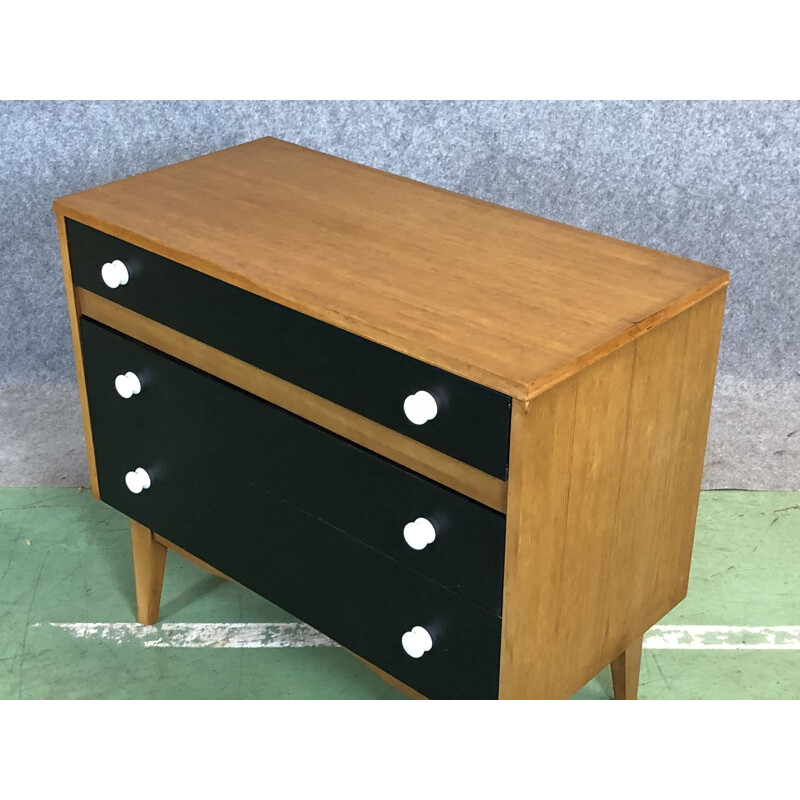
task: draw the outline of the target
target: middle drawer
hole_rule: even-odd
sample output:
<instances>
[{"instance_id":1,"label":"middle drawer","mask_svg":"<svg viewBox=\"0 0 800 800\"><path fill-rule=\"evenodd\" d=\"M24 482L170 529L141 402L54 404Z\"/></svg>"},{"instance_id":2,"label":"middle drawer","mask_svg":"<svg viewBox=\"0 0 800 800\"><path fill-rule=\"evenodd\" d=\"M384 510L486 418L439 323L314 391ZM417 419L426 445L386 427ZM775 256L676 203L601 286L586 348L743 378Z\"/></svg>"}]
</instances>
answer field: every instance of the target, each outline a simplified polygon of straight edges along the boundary
<instances>
[{"instance_id":1,"label":"middle drawer","mask_svg":"<svg viewBox=\"0 0 800 800\"><path fill-rule=\"evenodd\" d=\"M87 386L90 399L93 431L133 426L149 437L167 436L178 420L203 433L203 448L218 468L277 496L469 598L496 614L501 614L505 516L403 468L279 408L89 320L81 320L81 330ZM141 381L140 393L123 399L115 389L115 377L132 371Z\"/></svg>"}]
</instances>

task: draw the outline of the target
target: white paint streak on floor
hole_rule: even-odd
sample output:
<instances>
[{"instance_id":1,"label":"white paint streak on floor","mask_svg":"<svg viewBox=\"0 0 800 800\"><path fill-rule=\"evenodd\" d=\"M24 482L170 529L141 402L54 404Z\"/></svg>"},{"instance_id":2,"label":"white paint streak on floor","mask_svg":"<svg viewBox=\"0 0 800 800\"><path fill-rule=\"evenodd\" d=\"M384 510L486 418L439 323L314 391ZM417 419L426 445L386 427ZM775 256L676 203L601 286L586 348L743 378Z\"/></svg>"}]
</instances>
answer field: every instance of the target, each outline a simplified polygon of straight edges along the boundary
<instances>
[{"instance_id":1,"label":"white paint streak on floor","mask_svg":"<svg viewBox=\"0 0 800 800\"><path fill-rule=\"evenodd\" d=\"M50 627L62 629L79 639L99 639L118 644L140 642L144 647L225 648L271 648L337 646L333 641L309 626L298 622L276 623L162 623L151 626L144 626L134 623L102 623L78 622L74 623L49 623ZM644 649L689 650L800 650L800 626L656 625L644 635ZM37 622L34 627L44 625Z\"/></svg>"},{"instance_id":2,"label":"white paint streak on floor","mask_svg":"<svg viewBox=\"0 0 800 800\"><path fill-rule=\"evenodd\" d=\"M334 642L309 626L299 622L277 623L162 623L151 626L145 626L134 623L82 623L48 623L51 627L63 629L79 639L100 639L114 643L140 642L144 647L221 648L272 648L337 646Z\"/></svg>"},{"instance_id":3,"label":"white paint streak on floor","mask_svg":"<svg viewBox=\"0 0 800 800\"><path fill-rule=\"evenodd\" d=\"M800 650L800 626L731 626L709 625L656 625L645 635L643 647L650 649L661 649L678 650L682 649L715 650Z\"/></svg>"}]
</instances>

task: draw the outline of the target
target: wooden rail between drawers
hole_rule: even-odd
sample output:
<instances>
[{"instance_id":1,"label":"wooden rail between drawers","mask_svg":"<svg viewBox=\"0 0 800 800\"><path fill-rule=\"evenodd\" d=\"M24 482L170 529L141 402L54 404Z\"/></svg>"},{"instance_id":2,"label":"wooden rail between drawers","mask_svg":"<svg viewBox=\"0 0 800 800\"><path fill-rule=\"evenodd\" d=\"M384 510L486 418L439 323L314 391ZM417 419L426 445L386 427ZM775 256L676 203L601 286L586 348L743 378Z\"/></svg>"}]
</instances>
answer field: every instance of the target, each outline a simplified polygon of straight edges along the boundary
<instances>
[{"instance_id":1,"label":"wooden rail between drawers","mask_svg":"<svg viewBox=\"0 0 800 800\"><path fill-rule=\"evenodd\" d=\"M370 420L223 352L88 291L76 287L75 292L80 313L274 404L496 510L505 513L507 483L425 445Z\"/></svg>"}]
</instances>

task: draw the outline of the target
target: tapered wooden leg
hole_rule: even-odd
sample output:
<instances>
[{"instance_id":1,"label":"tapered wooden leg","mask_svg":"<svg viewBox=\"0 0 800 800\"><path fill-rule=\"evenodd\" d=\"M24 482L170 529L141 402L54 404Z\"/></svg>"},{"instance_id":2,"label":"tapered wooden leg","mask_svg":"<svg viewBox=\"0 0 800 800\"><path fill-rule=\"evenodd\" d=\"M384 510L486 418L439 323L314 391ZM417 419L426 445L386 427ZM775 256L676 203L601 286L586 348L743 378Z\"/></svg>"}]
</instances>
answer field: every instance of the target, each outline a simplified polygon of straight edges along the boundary
<instances>
[{"instance_id":1,"label":"tapered wooden leg","mask_svg":"<svg viewBox=\"0 0 800 800\"><path fill-rule=\"evenodd\" d=\"M157 540L151 530L132 520L130 524L134 569L138 623L152 626L158 619L167 551L167 547Z\"/></svg>"},{"instance_id":2,"label":"tapered wooden leg","mask_svg":"<svg viewBox=\"0 0 800 800\"><path fill-rule=\"evenodd\" d=\"M611 663L611 667L614 699L619 700L637 700L643 637L639 637L631 643L629 647Z\"/></svg>"}]
</instances>

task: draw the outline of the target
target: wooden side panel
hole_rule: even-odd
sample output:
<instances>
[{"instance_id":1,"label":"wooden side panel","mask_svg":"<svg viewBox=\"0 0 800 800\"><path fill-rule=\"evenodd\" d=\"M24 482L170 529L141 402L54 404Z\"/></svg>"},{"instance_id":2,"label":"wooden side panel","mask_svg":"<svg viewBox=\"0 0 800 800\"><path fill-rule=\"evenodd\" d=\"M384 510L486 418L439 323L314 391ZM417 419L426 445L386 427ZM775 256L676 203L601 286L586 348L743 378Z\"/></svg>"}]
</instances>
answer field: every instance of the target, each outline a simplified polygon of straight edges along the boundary
<instances>
[{"instance_id":1,"label":"wooden side panel","mask_svg":"<svg viewBox=\"0 0 800 800\"><path fill-rule=\"evenodd\" d=\"M85 437L91 489L94 497L99 500L99 491L95 461L93 442L85 384L83 360L78 325L80 310L79 302L73 282L66 235L65 223L63 215L56 214L57 226L64 278L73 349L76 367L78 390L81 404L83 428Z\"/></svg>"},{"instance_id":2,"label":"wooden side panel","mask_svg":"<svg viewBox=\"0 0 800 800\"><path fill-rule=\"evenodd\" d=\"M500 691L500 698L567 698L615 658L685 596L687 584L725 296L724 289L531 401L514 401L508 495L508 510Z\"/></svg>"}]
</instances>

